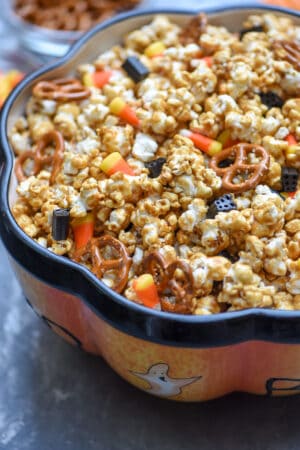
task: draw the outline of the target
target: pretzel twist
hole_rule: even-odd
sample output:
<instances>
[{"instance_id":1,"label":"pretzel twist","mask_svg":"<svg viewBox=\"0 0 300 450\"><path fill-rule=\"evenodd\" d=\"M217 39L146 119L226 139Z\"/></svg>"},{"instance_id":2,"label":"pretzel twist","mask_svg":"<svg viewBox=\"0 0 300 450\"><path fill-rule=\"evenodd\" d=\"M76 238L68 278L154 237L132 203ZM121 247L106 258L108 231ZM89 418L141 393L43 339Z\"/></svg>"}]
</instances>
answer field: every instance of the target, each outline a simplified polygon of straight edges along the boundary
<instances>
[{"instance_id":1,"label":"pretzel twist","mask_svg":"<svg viewBox=\"0 0 300 450\"><path fill-rule=\"evenodd\" d=\"M300 43L296 41L278 40L277 40L273 42L273 47L276 55L280 58L282 58L289 62L297 71L300 71Z\"/></svg>"},{"instance_id":2,"label":"pretzel twist","mask_svg":"<svg viewBox=\"0 0 300 450\"><path fill-rule=\"evenodd\" d=\"M90 260L92 266L91 270L99 279L103 278L104 274L109 271L113 271L116 273L115 282L113 288L116 292L121 293L125 287L128 281L128 275L131 264L131 259L128 255L126 248L122 242L109 235L105 235L97 238L92 238L84 247L77 250L73 255L72 259L78 262L86 261ZM103 250L107 247L113 249L118 256L114 259L107 259L103 253Z\"/></svg>"},{"instance_id":3,"label":"pretzel twist","mask_svg":"<svg viewBox=\"0 0 300 450\"><path fill-rule=\"evenodd\" d=\"M28 159L32 159L34 163L32 172L29 176L38 174L44 165L52 165L50 180L50 184L53 184L60 169L63 161L64 153L64 140L60 132L54 130L47 133L38 141L36 146L36 150L29 150L24 152L16 159L15 168L15 173L18 181L20 182L25 180L27 176L24 172L23 166L24 162ZM44 153L45 149L53 142L55 145L55 149L53 155L45 155Z\"/></svg>"},{"instance_id":4,"label":"pretzel twist","mask_svg":"<svg viewBox=\"0 0 300 450\"><path fill-rule=\"evenodd\" d=\"M91 94L90 90L86 87L82 85L80 81L74 78L62 78L49 81L41 81L36 84L33 89L33 95L38 98L43 99L54 100L59 102L76 101L80 101L88 98Z\"/></svg>"},{"instance_id":5,"label":"pretzel twist","mask_svg":"<svg viewBox=\"0 0 300 450\"><path fill-rule=\"evenodd\" d=\"M193 309L193 276L191 268L187 263L181 260L176 260L169 264L161 254L156 251L147 256L144 261L144 271L153 275L160 298L161 310L175 313L186 314L192 313ZM176 299L172 303L164 293L169 292ZM180 270L181 279L176 278L176 270Z\"/></svg>"},{"instance_id":6,"label":"pretzel twist","mask_svg":"<svg viewBox=\"0 0 300 450\"><path fill-rule=\"evenodd\" d=\"M151 253L145 258L143 262L144 272L152 274L159 293L163 292L167 285L166 272L168 264L164 257L157 251Z\"/></svg>"},{"instance_id":7,"label":"pretzel twist","mask_svg":"<svg viewBox=\"0 0 300 450\"><path fill-rule=\"evenodd\" d=\"M200 13L191 19L185 27L184 27L179 36L180 43L184 45L186 45L190 43L198 42L199 38L206 30L208 22L206 14L202 13Z\"/></svg>"},{"instance_id":8,"label":"pretzel twist","mask_svg":"<svg viewBox=\"0 0 300 450\"><path fill-rule=\"evenodd\" d=\"M261 180L269 168L270 157L267 151L262 146L251 144L241 143L224 150L213 156L210 162L210 166L216 173L218 175L222 177L222 186L225 191L229 192L240 193L254 188ZM259 163L247 163L248 157L252 152L260 159ZM220 163L229 158L235 158L230 166L223 168L219 167ZM233 183L236 176L241 175L247 176L251 174L247 179L238 183Z\"/></svg>"}]
</instances>

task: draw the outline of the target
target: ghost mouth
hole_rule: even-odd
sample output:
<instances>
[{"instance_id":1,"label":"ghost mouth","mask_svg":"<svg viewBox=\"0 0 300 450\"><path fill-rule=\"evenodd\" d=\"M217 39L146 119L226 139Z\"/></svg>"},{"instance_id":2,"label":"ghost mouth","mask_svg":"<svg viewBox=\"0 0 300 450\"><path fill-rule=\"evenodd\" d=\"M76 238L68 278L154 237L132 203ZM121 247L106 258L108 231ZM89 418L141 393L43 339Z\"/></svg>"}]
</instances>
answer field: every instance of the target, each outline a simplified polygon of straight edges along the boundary
<instances>
[{"instance_id":1,"label":"ghost mouth","mask_svg":"<svg viewBox=\"0 0 300 450\"><path fill-rule=\"evenodd\" d=\"M159 380L166 382L167 382L167 381L164 376L162 376L158 378L161 379Z\"/></svg>"}]
</instances>

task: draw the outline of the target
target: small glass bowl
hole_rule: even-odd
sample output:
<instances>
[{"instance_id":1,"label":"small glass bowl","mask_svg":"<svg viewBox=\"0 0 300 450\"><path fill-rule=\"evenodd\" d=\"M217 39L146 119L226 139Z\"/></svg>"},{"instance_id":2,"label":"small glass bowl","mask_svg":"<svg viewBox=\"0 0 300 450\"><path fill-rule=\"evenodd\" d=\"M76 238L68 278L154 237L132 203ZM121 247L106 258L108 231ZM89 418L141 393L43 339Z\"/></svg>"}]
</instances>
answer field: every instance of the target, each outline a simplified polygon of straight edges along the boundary
<instances>
[{"instance_id":1,"label":"small glass bowl","mask_svg":"<svg viewBox=\"0 0 300 450\"><path fill-rule=\"evenodd\" d=\"M12 70L17 70L26 74L31 72L35 70L41 66L45 62L38 55L34 54L29 51L25 49L20 50L18 40L13 36L11 36L10 31L6 29L0 29L0 73L5 73Z\"/></svg>"},{"instance_id":2,"label":"small glass bowl","mask_svg":"<svg viewBox=\"0 0 300 450\"><path fill-rule=\"evenodd\" d=\"M2 33L3 30L0 27L0 74L1 76L12 70L16 70L21 72L25 74L29 73L35 70L41 66L44 62L41 58L25 49L20 50L18 46L18 41L14 37L9 35L9 39L7 39L9 31L7 29L5 34Z\"/></svg>"},{"instance_id":3,"label":"small glass bowl","mask_svg":"<svg viewBox=\"0 0 300 450\"><path fill-rule=\"evenodd\" d=\"M13 28L19 41L19 45L42 57L46 61L53 57L61 57L66 53L72 44L85 33L81 31L66 31L49 29L45 27L41 27L24 20L15 12L14 5L14 0L1 0L1 7L3 7L3 15L8 25ZM131 9L136 9L141 7L141 3ZM117 10L114 14L118 14Z\"/></svg>"},{"instance_id":4,"label":"small glass bowl","mask_svg":"<svg viewBox=\"0 0 300 450\"><path fill-rule=\"evenodd\" d=\"M3 12L7 22L14 30L18 38L20 46L24 47L34 53L48 57L58 57L62 56L67 52L69 48L83 33L79 31L67 31L47 29L47 28L34 25L24 20L19 16L16 13L14 9L14 0L2 0L4 9Z\"/></svg>"}]
</instances>

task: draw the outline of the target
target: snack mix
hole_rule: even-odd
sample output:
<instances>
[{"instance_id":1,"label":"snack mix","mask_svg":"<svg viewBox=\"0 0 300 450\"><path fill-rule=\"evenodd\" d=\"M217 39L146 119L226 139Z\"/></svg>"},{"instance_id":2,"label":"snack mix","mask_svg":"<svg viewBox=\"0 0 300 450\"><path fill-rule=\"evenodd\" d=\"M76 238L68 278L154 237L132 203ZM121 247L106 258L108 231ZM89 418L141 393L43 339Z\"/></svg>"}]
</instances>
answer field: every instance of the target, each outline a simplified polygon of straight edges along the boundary
<instances>
[{"instance_id":1,"label":"snack mix","mask_svg":"<svg viewBox=\"0 0 300 450\"><path fill-rule=\"evenodd\" d=\"M94 61L79 66L72 78L39 81L34 87L24 115L17 120L9 138L16 155L17 199L13 207L14 217L24 232L49 251L84 265L109 287L132 301L155 309L183 314L205 315L248 308L300 309L300 192L298 186L300 163L300 30L291 19L270 14L249 16L240 33L233 33L221 26L212 26L204 14L199 14L183 28L171 22L164 16L158 16L149 24L126 35L123 45L112 47Z\"/></svg>"}]
</instances>

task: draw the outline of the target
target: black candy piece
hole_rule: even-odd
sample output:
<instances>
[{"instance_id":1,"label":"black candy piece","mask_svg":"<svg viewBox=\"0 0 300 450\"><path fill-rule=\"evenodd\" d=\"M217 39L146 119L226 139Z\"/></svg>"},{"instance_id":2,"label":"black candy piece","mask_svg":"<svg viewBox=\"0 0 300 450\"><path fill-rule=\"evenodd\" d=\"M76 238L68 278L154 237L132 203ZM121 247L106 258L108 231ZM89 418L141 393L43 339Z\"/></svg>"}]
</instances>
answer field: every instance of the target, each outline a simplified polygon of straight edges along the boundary
<instances>
[{"instance_id":1,"label":"black candy piece","mask_svg":"<svg viewBox=\"0 0 300 450\"><path fill-rule=\"evenodd\" d=\"M53 211L52 222L52 238L57 241L59 241L67 239L68 235L69 226L70 218L70 214L69 209L68 209L60 208L62 209L57 209Z\"/></svg>"},{"instance_id":2,"label":"black candy piece","mask_svg":"<svg viewBox=\"0 0 300 450\"><path fill-rule=\"evenodd\" d=\"M145 167L149 170L149 177L152 178L156 178L160 175L163 166L166 161L166 159L162 157L159 158L145 163Z\"/></svg>"},{"instance_id":3,"label":"black candy piece","mask_svg":"<svg viewBox=\"0 0 300 450\"><path fill-rule=\"evenodd\" d=\"M230 166L234 163L234 160L229 159L225 159L219 162L221 163L218 163L218 167L221 168L226 168Z\"/></svg>"},{"instance_id":4,"label":"black candy piece","mask_svg":"<svg viewBox=\"0 0 300 450\"><path fill-rule=\"evenodd\" d=\"M236 263L234 262L238 261L239 257L237 255L233 255L228 252L227 250L224 250L220 252L219 255L220 256L224 257L231 261L232 263Z\"/></svg>"},{"instance_id":5,"label":"black candy piece","mask_svg":"<svg viewBox=\"0 0 300 450\"><path fill-rule=\"evenodd\" d=\"M135 82L139 82L146 78L149 74L149 70L148 69L138 58L134 56L129 56L122 65L122 67L127 73Z\"/></svg>"},{"instance_id":6,"label":"black candy piece","mask_svg":"<svg viewBox=\"0 0 300 450\"><path fill-rule=\"evenodd\" d=\"M217 296L219 294L223 287L223 281L213 281L213 287L211 293L213 295Z\"/></svg>"},{"instance_id":7,"label":"black candy piece","mask_svg":"<svg viewBox=\"0 0 300 450\"><path fill-rule=\"evenodd\" d=\"M231 194L224 194L224 195L213 201L209 208L207 212L207 218L213 218L220 212L227 212L232 210L237 209L236 205L232 198Z\"/></svg>"},{"instance_id":8,"label":"black candy piece","mask_svg":"<svg viewBox=\"0 0 300 450\"><path fill-rule=\"evenodd\" d=\"M127 227L126 227L124 231L127 232L128 232L132 229L133 225L131 222L130 222Z\"/></svg>"},{"instance_id":9,"label":"black candy piece","mask_svg":"<svg viewBox=\"0 0 300 450\"><path fill-rule=\"evenodd\" d=\"M295 192L297 189L298 180L299 176L298 170L296 168L288 167L282 167L281 175L282 191L285 192Z\"/></svg>"},{"instance_id":10,"label":"black candy piece","mask_svg":"<svg viewBox=\"0 0 300 450\"><path fill-rule=\"evenodd\" d=\"M275 93L270 91L270 92L263 93L259 93L260 99L261 97L261 102L266 105L269 109L273 107L277 107L282 108L284 102L281 97L280 97Z\"/></svg>"},{"instance_id":11,"label":"black candy piece","mask_svg":"<svg viewBox=\"0 0 300 450\"><path fill-rule=\"evenodd\" d=\"M259 25L258 26L254 26L250 28L246 28L241 30L240 33L240 40L242 40L243 36L248 33L251 32L264 32L264 30L263 26Z\"/></svg>"}]
</instances>

